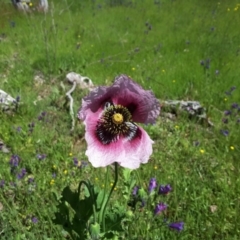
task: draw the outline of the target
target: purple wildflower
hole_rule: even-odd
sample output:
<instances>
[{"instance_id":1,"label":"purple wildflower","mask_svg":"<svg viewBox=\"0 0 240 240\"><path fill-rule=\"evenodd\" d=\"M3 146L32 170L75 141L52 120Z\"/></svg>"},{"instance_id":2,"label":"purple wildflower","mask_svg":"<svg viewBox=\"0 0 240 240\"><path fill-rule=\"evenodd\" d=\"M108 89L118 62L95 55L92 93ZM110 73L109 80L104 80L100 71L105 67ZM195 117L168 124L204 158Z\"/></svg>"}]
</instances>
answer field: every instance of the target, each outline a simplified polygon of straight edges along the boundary
<instances>
[{"instance_id":1,"label":"purple wildflower","mask_svg":"<svg viewBox=\"0 0 240 240\"><path fill-rule=\"evenodd\" d=\"M150 180L148 190L150 194L157 186L157 183L156 178L151 178Z\"/></svg>"},{"instance_id":2,"label":"purple wildflower","mask_svg":"<svg viewBox=\"0 0 240 240\"><path fill-rule=\"evenodd\" d=\"M29 185L30 184L34 182L34 178L33 177L29 177L28 180Z\"/></svg>"},{"instance_id":3,"label":"purple wildflower","mask_svg":"<svg viewBox=\"0 0 240 240\"><path fill-rule=\"evenodd\" d=\"M56 173L52 173L52 178L56 178Z\"/></svg>"},{"instance_id":4,"label":"purple wildflower","mask_svg":"<svg viewBox=\"0 0 240 240\"><path fill-rule=\"evenodd\" d=\"M12 167L17 167L20 161L20 159L18 155L12 155L10 161L11 168Z\"/></svg>"},{"instance_id":5,"label":"purple wildflower","mask_svg":"<svg viewBox=\"0 0 240 240\"><path fill-rule=\"evenodd\" d=\"M168 226L173 229L177 230L179 232L183 230L184 226L184 222L173 222L175 223L170 223Z\"/></svg>"},{"instance_id":6,"label":"purple wildflower","mask_svg":"<svg viewBox=\"0 0 240 240\"><path fill-rule=\"evenodd\" d=\"M231 95L232 93L236 88L235 86L232 86L229 91L226 91L225 94L227 95Z\"/></svg>"},{"instance_id":7,"label":"purple wildflower","mask_svg":"<svg viewBox=\"0 0 240 240\"><path fill-rule=\"evenodd\" d=\"M20 173L17 174L17 177L20 181L27 173L27 172L25 168L23 168Z\"/></svg>"},{"instance_id":8,"label":"purple wildflower","mask_svg":"<svg viewBox=\"0 0 240 240\"><path fill-rule=\"evenodd\" d=\"M216 70L215 73L217 76L219 74L219 70Z\"/></svg>"},{"instance_id":9,"label":"purple wildflower","mask_svg":"<svg viewBox=\"0 0 240 240\"><path fill-rule=\"evenodd\" d=\"M171 190L172 192L172 189L170 185L171 184L166 184L168 185L163 186L165 185L160 185L159 190L159 192L157 193L162 194L168 194Z\"/></svg>"},{"instance_id":10,"label":"purple wildflower","mask_svg":"<svg viewBox=\"0 0 240 240\"><path fill-rule=\"evenodd\" d=\"M228 136L229 135L229 131L227 130L220 130L220 133L224 135L224 136Z\"/></svg>"},{"instance_id":11,"label":"purple wildflower","mask_svg":"<svg viewBox=\"0 0 240 240\"><path fill-rule=\"evenodd\" d=\"M46 158L46 154L37 154L36 158L37 156L37 159L41 160L44 160Z\"/></svg>"},{"instance_id":12,"label":"purple wildflower","mask_svg":"<svg viewBox=\"0 0 240 240\"><path fill-rule=\"evenodd\" d=\"M74 159L73 157L73 162L75 166L78 166L79 163L76 157Z\"/></svg>"},{"instance_id":13,"label":"purple wildflower","mask_svg":"<svg viewBox=\"0 0 240 240\"><path fill-rule=\"evenodd\" d=\"M154 213L155 215L159 214L165 210L166 210L167 206L167 205L163 203L161 203L157 204L157 206L155 208Z\"/></svg>"},{"instance_id":14,"label":"purple wildflower","mask_svg":"<svg viewBox=\"0 0 240 240\"><path fill-rule=\"evenodd\" d=\"M230 110L226 110L225 112L224 110L224 115L226 116L231 115L231 111Z\"/></svg>"},{"instance_id":15,"label":"purple wildflower","mask_svg":"<svg viewBox=\"0 0 240 240\"><path fill-rule=\"evenodd\" d=\"M236 103L234 103L230 106L235 109L238 108L238 104Z\"/></svg>"},{"instance_id":16,"label":"purple wildflower","mask_svg":"<svg viewBox=\"0 0 240 240\"><path fill-rule=\"evenodd\" d=\"M81 168L85 167L86 165L87 167L87 162L85 161L79 161L76 157L74 158L73 159L73 163L76 167Z\"/></svg>"},{"instance_id":17,"label":"purple wildflower","mask_svg":"<svg viewBox=\"0 0 240 240\"><path fill-rule=\"evenodd\" d=\"M19 126L16 128L17 132L21 132L22 128Z\"/></svg>"},{"instance_id":18,"label":"purple wildflower","mask_svg":"<svg viewBox=\"0 0 240 240\"><path fill-rule=\"evenodd\" d=\"M135 186L133 189L132 194L134 196L138 195L139 186Z\"/></svg>"},{"instance_id":19,"label":"purple wildflower","mask_svg":"<svg viewBox=\"0 0 240 240\"><path fill-rule=\"evenodd\" d=\"M44 120L45 115L46 117L46 112L41 112L41 113L38 117L38 119L39 121Z\"/></svg>"},{"instance_id":20,"label":"purple wildflower","mask_svg":"<svg viewBox=\"0 0 240 240\"><path fill-rule=\"evenodd\" d=\"M37 217L32 217L31 222L32 220L32 223L36 224L38 221Z\"/></svg>"}]
</instances>

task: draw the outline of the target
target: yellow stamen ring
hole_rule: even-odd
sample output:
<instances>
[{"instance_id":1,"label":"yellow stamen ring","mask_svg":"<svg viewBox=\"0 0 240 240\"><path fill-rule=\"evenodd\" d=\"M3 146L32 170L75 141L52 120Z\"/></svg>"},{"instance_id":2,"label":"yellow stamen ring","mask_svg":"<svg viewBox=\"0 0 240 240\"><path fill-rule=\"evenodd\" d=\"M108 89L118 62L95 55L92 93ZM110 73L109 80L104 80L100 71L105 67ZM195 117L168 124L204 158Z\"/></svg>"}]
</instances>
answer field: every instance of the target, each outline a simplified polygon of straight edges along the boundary
<instances>
[{"instance_id":1,"label":"yellow stamen ring","mask_svg":"<svg viewBox=\"0 0 240 240\"><path fill-rule=\"evenodd\" d=\"M112 119L113 123L117 124L117 125L122 123L124 119L123 120L123 115L119 113L114 113L112 117Z\"/></svg>"}]
</instances>

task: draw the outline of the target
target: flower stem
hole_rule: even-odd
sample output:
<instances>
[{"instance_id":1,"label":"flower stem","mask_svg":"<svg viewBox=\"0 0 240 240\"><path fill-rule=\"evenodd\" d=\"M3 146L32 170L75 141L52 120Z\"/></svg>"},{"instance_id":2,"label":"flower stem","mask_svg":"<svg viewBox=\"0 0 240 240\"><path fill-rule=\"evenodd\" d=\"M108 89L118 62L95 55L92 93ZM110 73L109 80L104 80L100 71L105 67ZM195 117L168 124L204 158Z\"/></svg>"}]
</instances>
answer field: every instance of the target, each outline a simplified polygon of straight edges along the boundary
<instances>
[{"instance_id":1,"label":"flower stem","mask_svg":"<svg viewBox=\"0 0 240 240\"><path fill-rule=\"evenodd\" d=\"M103 232L105 232L105 214L106 208L111 197L113 191L117 183L118 179L118 163L115 162L114 164L115 168L115 176L114 183L109 194L107 199L105 203L103 203L103 204L102 208L103 206L102 220L103 228Z\"/></svg>"},{"instance_id":2,"label":"flower stem","mask_svg":"<svg viewBox=\"0 0 240 240\"><path fill-rule=\"evenodd\" d=\"M94 223L96 223L96 200L94 198L94 191L93 187L89 185L89 183L83 180L81 181L80 182L78 188L78 195L80 198L81 185L84 184L87 188L89 192L92 203L93 212L94 218Z\"/></svg>"}]
</instances>

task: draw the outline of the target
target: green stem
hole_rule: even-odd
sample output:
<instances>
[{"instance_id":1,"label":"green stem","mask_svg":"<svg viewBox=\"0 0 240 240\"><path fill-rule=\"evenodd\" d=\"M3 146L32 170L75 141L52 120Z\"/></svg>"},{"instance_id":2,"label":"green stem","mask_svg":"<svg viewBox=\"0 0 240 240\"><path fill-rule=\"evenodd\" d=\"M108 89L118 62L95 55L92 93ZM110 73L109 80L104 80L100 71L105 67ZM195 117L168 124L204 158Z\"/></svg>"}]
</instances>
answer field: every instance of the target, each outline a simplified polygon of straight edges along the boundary
<instances>
[{"instance_id":1,"label":"green stem","mask_svg":"<svg viewBox=\"0 0 240 240\"><path fill-rule=\"evenodd\" d=\"M106 202L104 203L103 208L102 220L103 226L103 230L105 233L105 214L106 208L111 197L112 193L113 192L118 180L118 163L115 162L114 164L115 168L115 176L114 183L112 187Z\"/></svg>"},{"instance_id":2,"label":"green stem","mask_svg":"<svg viewBox=\"0 0 240 240\"><path fill-rule=\"evenodd\" d=\"M94 223L96 223L96 201L94 199L94 189L90 186L88 185L90 184L83 180L81 181L80 182L78 188L78 195L80 198L81 185L84 184L87 188L89 192L91 198L93 210L94 219Z\"/></svg>"},{"instance_id":3,"label":"green stem","mask_svg":"<svg viewBox=\"0 0 240 240\"><path fill-rule=\"evenodd\" d=\"M107 171L105 179L104 192L103 199L102 197L101 207L99 215L99 223L101 224L103 220L103 213L104 207L106 203L105 197L107 189L108 180L109 174L109 167L107 167Z\"/></svg>"}]
</instances>

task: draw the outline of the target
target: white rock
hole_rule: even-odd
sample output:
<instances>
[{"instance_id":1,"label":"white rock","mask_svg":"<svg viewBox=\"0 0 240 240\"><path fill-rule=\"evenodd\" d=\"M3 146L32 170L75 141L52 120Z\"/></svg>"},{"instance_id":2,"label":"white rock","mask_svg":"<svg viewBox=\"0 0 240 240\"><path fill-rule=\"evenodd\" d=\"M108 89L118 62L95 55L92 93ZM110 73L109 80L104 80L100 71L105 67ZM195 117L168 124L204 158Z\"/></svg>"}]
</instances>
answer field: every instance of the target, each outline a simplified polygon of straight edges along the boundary
<instances>
[{"instance_id":1,"label":"white rock","mask_svg":"<svg viewBox=\"0 0 240 240\"><path fill-rule=\"evenodd\" d=\"M66 75L66 79L71 83L75 82L81 87L79 88L85 89L86 89L86 88L90 90L90 89L94 88L94 85L92 81L89 77L83 76L81 76L81 75L74 72L71 72Z\"/></svg>"},{"instance_id":2,"label":"white rock","mask_svg":"<svg viewBox=\"0 0 240 240\"><path fill-rule=\"evenodd\" d=\"M8 94L2 90L0 88L0 106L5 110L9 109L10 105L15 104L16 104L16 99L12 97Z\"/></svg>"}]
</instances>

